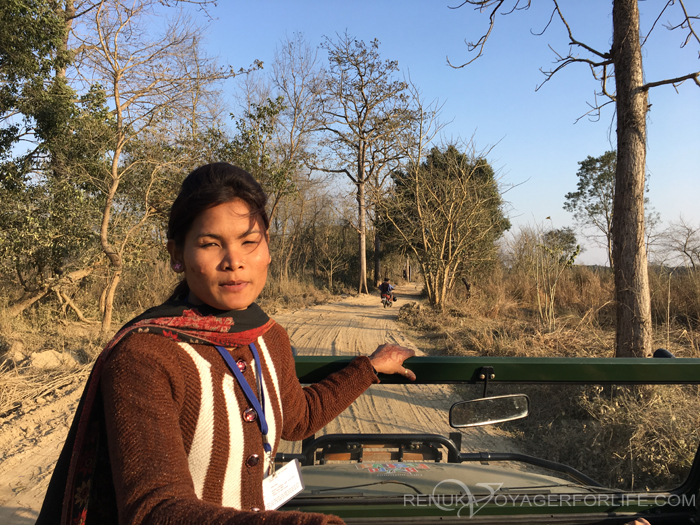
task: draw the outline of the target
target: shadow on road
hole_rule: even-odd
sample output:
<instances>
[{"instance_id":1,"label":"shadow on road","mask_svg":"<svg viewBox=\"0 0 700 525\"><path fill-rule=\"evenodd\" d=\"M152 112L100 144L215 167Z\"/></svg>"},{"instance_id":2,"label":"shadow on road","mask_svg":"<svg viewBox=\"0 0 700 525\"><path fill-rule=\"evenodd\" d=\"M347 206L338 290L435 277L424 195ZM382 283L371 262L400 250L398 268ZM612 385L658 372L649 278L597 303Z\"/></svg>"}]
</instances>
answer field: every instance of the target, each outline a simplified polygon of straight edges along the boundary
<instances>
[{"instance_id":1,"label":"shadow on road","mask_svg":"<svg viewBox=\"0 0 700 525\"><path fill-rule=\"evenodd\" d=\"M3 525L32 525L35 523L38 516L38 512L29 508L21 507L14 507L4 506L0 508L0 520Z\"/></svg>"}]
</instances>

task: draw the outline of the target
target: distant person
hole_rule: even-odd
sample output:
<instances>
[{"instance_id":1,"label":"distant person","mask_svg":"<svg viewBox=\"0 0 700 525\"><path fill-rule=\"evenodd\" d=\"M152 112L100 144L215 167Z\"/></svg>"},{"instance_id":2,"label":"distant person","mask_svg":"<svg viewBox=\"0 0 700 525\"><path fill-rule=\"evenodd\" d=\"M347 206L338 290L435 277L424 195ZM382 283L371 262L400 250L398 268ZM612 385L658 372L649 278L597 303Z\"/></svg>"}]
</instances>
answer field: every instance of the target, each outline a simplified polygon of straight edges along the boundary
<instances>
[{"instance_id":1,"label":"distant person","mask_svg":"<svg viewBox=\"0 0 700 525\"><path fill-rule=\"evenodd\" d=\"M396 301L395 296L393 293L394 287L390 283L390 279L386 277L379 287L381 294L381 298L387 297L391 301Z\"/></svg>"},{"instance_id":2,"label":"distant person","mask_svg":"<svg viewBox=\"0 0 700 525\"><path fill-rule=\"evenodd\" d=\"M223 163L205 165L188 174L170 212L167 245L173 271L184 276L168 301L141 314L122 328L102 352L93 369L47 491L37 524L239 524L320 524L343 523L338 517L314 513L266 511L264 504L280 439L300 440L315 433L344 410L371 385L379 382L377 372L403 375L415 381L413 372L403 367L403 361L415 352L396 345L382 345L370 356L361 356L319 383L302 388L295 374L295 365L287 333L255 303L266 282L270 259L266 196L259 184L245 170Z\"/></svg>"}]
</instances>

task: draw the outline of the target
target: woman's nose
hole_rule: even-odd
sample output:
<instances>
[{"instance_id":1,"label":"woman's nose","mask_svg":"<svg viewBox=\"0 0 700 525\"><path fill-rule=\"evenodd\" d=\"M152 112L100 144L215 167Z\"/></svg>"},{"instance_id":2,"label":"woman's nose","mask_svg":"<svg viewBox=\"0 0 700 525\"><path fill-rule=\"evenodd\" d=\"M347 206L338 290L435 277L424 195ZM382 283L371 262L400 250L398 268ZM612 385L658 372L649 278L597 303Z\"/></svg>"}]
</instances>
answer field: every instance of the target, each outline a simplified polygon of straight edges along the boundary
<instances>
[{"instance_id":1,"label":"woman's nose","mask_svg":"<svg viewBox=\"0 0 700 525\"><path fill-rule=\"evenodd\" d=\"M224 270L232 270L240 268L244 265L244 258L243 254L237 251L233 250L228 250L224 256L222 263L223 263Z\"/></svg>"}]
</instances>

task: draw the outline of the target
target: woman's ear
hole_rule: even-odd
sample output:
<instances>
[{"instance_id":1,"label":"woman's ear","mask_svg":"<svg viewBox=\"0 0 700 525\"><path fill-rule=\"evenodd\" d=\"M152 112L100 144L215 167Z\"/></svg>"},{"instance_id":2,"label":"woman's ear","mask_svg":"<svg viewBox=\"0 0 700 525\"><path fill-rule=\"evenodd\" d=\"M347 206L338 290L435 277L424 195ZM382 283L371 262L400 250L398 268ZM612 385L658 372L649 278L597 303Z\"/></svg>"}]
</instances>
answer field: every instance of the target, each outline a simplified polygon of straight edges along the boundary
<instances>
[{"instance_id":1,"label":"woman's ear","mask_svg":"<svg viewBox=\"0 0 700 525\"><path fill-rule=\"evenodd\" d=\"M181 252L177 247L175 241L171 239L167 241L167 249L169 253L170 257L170 261L171 267L176 273L180 273L184 271L184 266L182 260L182 256Z\"/></svg>"},{"instance_id":2,"label":"woman's ear","mask_svg":"<svg viewBox=\"0 0 700 525\"><path fill-rule=\"evenodd\" d=\"M269 251L270 239L269 230L266 230L265 235L266 240L268 247L268 252L270 252L270 250ZM269 258L268 264L271 264L272 258L270 253Z\"/></svg>"}]
</instances>

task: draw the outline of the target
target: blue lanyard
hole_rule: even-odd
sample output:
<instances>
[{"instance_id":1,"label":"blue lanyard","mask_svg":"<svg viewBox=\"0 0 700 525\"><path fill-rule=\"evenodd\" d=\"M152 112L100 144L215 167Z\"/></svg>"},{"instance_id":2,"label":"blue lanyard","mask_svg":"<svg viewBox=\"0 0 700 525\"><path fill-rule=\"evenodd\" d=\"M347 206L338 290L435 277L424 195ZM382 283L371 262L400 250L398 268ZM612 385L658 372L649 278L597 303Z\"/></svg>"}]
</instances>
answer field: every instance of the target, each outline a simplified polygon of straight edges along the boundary
<instances>
[{"instance_id":1,"label":"blue lanyard","mask_svg":"<svg viewBox=\"0 0 700 525\"><path fill-rule=\"evenodd\" d=\"M268 428L264 411L264 394L262 384L262 369L260 365L261 361L257 350L254 344L251 342L249 346L252 352L257 374L257 386L260 397L259 401L249 384L238 367L237 363L233 359L231 355L224 347L216 346L216 348L221 355L242 389L248 401L257 414L263 439L263 445L266 453L270 453L272 450L267 438Z\"/></svg>"}]
</instances>

